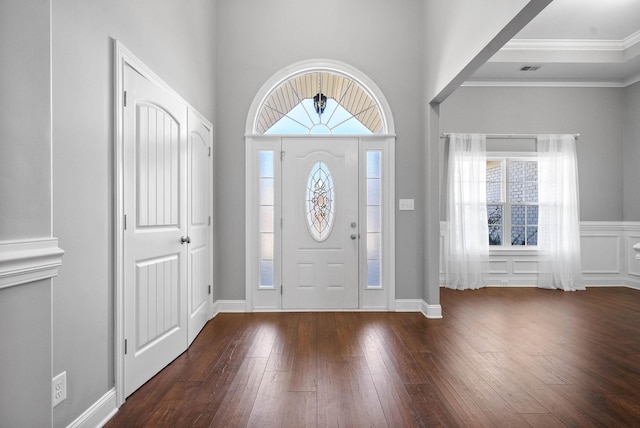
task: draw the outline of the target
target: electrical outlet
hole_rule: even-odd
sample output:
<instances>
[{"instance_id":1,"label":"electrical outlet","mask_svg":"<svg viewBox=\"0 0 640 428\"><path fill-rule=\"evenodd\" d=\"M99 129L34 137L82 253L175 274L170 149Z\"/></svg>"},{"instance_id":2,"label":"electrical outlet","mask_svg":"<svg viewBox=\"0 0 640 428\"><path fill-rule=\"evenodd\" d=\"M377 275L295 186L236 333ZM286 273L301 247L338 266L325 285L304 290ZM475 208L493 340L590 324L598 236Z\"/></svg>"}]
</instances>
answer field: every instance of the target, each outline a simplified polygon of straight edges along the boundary
<instances>
[{"instance_id":1,"label":"electrical outlet","mask_svg":"<svg viewBox=\"0 0 640 428\"><path fill-rule=\"evenodd\" d=\"M414 210L414 199L399 199L399 210Z\"/></svg>"},{"instance_id":2,"label":"electrical outlet","mask_svg":"<svg viewBox=\"0 0 640 428\"><path fill-rule=\"evenodd\" d=\"M67 395L66 382L66 370L53 378L52 383L52 407L54 407L66 399Z\"/></svg>"}]
</instances>

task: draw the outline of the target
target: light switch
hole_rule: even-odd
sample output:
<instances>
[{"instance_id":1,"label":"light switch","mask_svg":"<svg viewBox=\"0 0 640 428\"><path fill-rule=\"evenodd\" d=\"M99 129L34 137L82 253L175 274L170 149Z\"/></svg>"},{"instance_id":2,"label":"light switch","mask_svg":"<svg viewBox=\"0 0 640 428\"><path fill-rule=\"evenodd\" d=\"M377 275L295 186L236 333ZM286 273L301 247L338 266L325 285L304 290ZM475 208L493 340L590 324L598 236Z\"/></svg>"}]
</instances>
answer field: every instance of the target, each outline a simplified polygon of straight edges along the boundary
<instances>
[{"instance_id":1,"label":"light switch","mask_svg":"<svg viewBox=\"0 0 640 428\"><path fill-rule=\"evenodd\" d=\"M414 210L414 199L399 199L399 210Z\"/></svg>"}]
</instances>

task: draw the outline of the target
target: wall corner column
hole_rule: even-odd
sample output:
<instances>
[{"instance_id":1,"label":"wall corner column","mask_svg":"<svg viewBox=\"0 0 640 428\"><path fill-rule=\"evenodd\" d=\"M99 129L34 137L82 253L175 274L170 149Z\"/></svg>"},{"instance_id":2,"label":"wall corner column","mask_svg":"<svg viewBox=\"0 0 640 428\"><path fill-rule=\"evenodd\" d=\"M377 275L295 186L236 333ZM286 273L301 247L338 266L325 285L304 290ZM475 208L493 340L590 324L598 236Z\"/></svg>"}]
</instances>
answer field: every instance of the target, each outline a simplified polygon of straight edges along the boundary
<instances>
[{"instance_id":1,"label":"wall corner column","mask_svg":"<svg viewBox=\"0 0 640 428\"><path fill-rule=\"evenodd\" d=\"M427 318L442 318L442 310L440 304L440 286L439 282L440 262L440 200L439 127L440 103L427 104L425 122L425 141L423 153L423 163L425 167L424 187L425 205L424 268L423 300L426 308L423 312Z\"/></svg>"}]
</instances>

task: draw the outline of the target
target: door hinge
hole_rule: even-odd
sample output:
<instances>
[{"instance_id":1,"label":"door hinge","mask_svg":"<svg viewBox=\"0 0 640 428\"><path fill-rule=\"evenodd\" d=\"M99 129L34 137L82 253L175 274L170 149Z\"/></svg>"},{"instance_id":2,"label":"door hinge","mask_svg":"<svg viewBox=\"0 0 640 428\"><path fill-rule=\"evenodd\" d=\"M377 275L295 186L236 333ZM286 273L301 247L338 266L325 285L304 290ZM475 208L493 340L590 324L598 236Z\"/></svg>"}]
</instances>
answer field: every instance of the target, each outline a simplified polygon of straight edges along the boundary
<instances>
[{"instance_id":1,"label":"door hinge","mask_svg":"<svg viewBox=\"0 0 640 428\"><path fill-rule=\"evenodd\" d=\"M283 160L285 155L285 151L281 151L280 153L280 157L281 161Z\"/></svg>"},{"instance_id":2,"label":"door hinge","mask_svg":"<svg viewBox=\"0 0 640 428\"><path fill-rule=\"evenodd\" d=\"M125 108L127 105L127 91L124 91L123 96L123 102Z\"/></svg>"},{"instance_id":3,"label":"door hinge","mask_svg":"<svg viewBox=\"0 0 640 428\"><path fill-rule=\"evenodd\" d=\"M282 230L283 227L283 218L281 218L280 221L280 226Z\"/></svg>"},{"instance_id":4,"label":"door hinge","mask_svg":"<svg viewBox=\"0 0 640 428\"><path fill-rule=\"evenodd\" d=\"M283 295L283 287L281 284L280 291L281 293L279 294Z\"/></svg>"},{"instance_id":5,"label":"door hinge","mask_svg":"<svg viewBox=\"0 0 640 428\"><path fill-rule=\"evenodd\" d=\"M210 147L208 147L208 156L211 157L212 153L212 148Z\"/></svg>"},{"instance_id":6,"label":"door hinge","mask_svg":"<svg viewBox=\"0 0 640 428\"><path fill-rule=\"evenodd\" d=\"M210 296L211 292L211 285L208 285L208 293Z\"/></svg>"},{"instance_id":7,"label":"door hinge","mask_svg":"<svg viewBox=\"0 0 640 428\"><path fill-rule=\"evenodd\" d=\"M210 215L208 218L208 225L210 226L212 223L212 218Z\"/></svg>"},{"instance_id":8,"label":"door hinge","mask_svg":"<svg viewBox=\"0 0 640 428\"><path fill-rule=\"evenodd\" d=\"M128 342L126 338L124 341L124 353L126 356L128 349Z\"/></svg>"},{"instance_id":9,"label":"door hinge","mask_svg":"<svg viewBox=\"0 0 640 428\"><path fill-rule=\"evenodd\" d=\"M124 215L124 230L127 230L127 215Z\"/></svg>"}]
</instances>

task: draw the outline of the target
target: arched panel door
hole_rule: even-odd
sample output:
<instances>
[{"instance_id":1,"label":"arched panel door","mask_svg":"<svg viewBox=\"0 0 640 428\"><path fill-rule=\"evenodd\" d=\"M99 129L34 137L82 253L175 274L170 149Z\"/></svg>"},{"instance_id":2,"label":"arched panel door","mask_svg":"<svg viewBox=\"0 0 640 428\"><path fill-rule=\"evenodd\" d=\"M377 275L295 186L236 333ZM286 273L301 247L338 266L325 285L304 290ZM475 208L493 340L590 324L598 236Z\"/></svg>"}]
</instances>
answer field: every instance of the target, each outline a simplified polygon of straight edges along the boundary
<instances>
[{"instance_id":1,"label":"arched panel door","mask_svg":"<svg viewBox=\"0 0 640 428\"><path fill-rule=\"evenodd\" d=\"M187 109L180 99L168 93L127 65L125 69L124 82L128 99L124 111L124 211L126 218L124 234L124 274L125 394L129 395L187 348L187 254L182 239L187 236L187 137Z\"/></svg>"}]
</instances>

